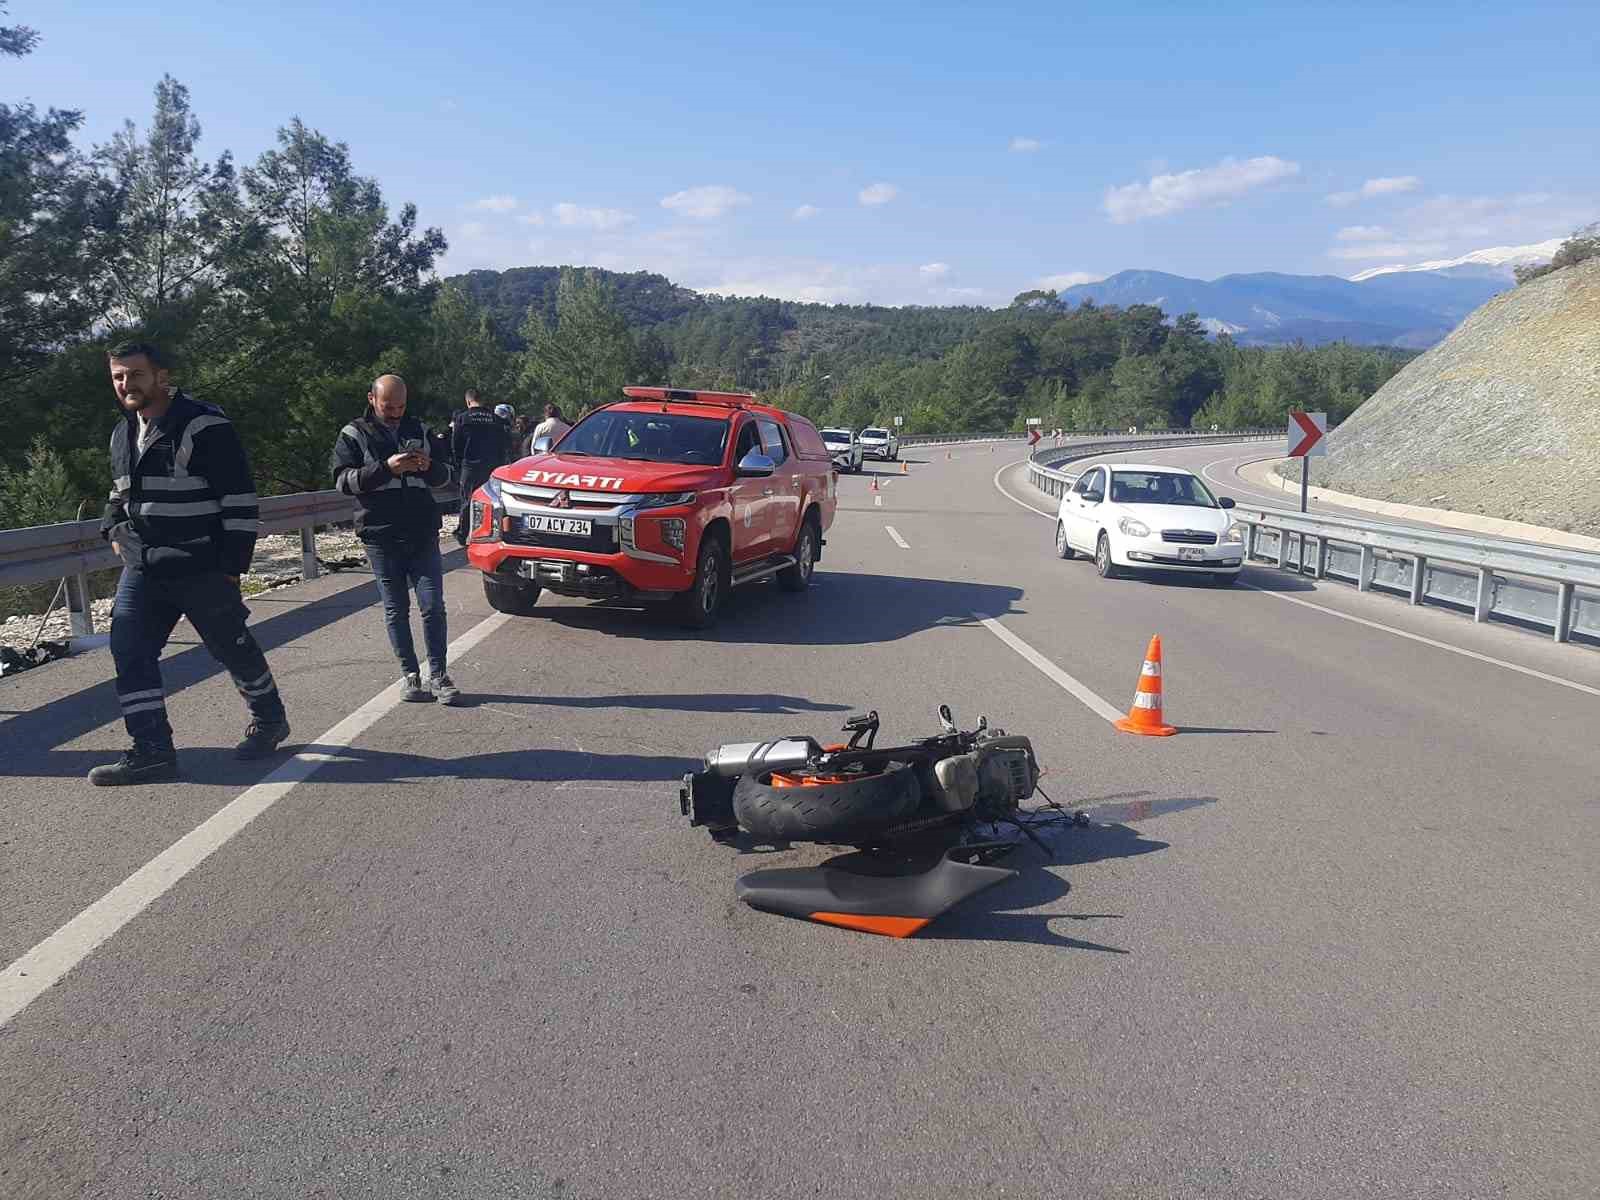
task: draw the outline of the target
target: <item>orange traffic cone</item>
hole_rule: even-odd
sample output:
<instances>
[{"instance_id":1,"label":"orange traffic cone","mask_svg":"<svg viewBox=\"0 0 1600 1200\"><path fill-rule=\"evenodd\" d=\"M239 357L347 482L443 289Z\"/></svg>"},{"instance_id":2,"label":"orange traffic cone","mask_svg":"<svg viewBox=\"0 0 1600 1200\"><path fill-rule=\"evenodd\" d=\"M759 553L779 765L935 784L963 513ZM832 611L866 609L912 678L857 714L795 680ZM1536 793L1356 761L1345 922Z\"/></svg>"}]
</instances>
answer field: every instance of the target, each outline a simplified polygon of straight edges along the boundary
<instances>
[{"instance_id":1,"label":"orange traffic cone","mask_svg":"<svg viewBox=\"0 0 1600 1200\"><path fill-rule=\"evenodd\" d=\"M908 464L907 462L902 461L900 465L902 474L909 474Z\"/></svg>"},{"instance_id":2,"label":"orange traffic cone","mask_svg":"<svg viewBox=\"0 0 1600 1200\"><path fill-rule=\"evenodd\" d=\"M953 461L953 452L947 451L947 461Z\"/></svg>"},{"instance_id":3,"label":"orange traffic cone","mask_svg":"<svg viewBox=\"0 0 1600 1200\"><path fill-rule=\"evenodd\" d=\"M870 491L877 492L880 490L876 475L874 475L871 481L870 487Z\"/></svg>"},{"instance_id":4,"label":"orange traffic cone","mask_svg":"<svg viewBox=\"0 0 1600 1200\"><path fill-rule=\"evenodd\" d=\"M1158 634L1152 636L1145 657L1133 702L1128 716L1115 722L1115 727L1124 732L1149 736L1169 736L1177 733L1178 729L1163 722L1162 665L1161 639Z\"/></svg>"}]
</instances>

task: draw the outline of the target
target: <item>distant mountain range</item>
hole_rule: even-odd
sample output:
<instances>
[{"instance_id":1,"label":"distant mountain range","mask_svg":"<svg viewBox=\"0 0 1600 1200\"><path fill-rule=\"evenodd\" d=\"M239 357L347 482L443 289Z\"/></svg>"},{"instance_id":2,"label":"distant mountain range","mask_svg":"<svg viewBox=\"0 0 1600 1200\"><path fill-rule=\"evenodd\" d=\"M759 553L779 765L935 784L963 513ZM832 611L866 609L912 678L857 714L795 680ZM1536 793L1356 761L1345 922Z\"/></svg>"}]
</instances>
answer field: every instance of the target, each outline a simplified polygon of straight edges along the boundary
<instances>
[{"instance_id":1,"label":"distant mountain range","mask_svg":"<svg viewBox=\"0 0 1600 1200\"><path fill-rule=\"evenodd\" d=\"M1126 270L1099 282L1073 286L1058 293L1067 304L1157 305L1171 316L1194 311L1212 333L1226 332L1243 344L1272 345L1296 341L1319 344L1335 341L1425 349L1441 341L1468 314L1496 295L1515 285L1514 266L1548 262L1562 242L1558 239L1529 246L1491 248L1449 260L1371 268L1351 278L1270 273L1238 274L1205 281L1152 271Z\"/></svg>"}]
</instances>

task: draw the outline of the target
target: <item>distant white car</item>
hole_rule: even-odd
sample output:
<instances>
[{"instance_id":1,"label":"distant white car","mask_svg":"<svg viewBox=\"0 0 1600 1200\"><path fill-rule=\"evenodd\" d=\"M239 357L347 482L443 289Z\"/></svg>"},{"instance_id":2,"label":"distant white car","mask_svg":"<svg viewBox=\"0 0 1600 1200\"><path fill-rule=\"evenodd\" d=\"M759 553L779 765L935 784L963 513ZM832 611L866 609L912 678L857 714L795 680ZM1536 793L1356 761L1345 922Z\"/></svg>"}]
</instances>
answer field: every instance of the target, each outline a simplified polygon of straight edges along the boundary
<instances>
[{"instance_id":1,"label":"distant white car","mask_svg":"<svg viewBox=\"0 0 1600 1200\"><path fill-rule=\"evenodd\" d=\"M839 428L823 428L819 432L834 463L843 472L857 473L862 470L863 456L862 444L851 430Z\"/></svg>"},{"instance_id":2,"label":"distant white car","mask_svg":"<svg viewBox=\"0 0 1600 1200\"><path fill-rule=\"evenodd\" d=\"M862 430L859 438L862 448L864 457L873 457L886 462L898 459L899 444L897 436L887 429L870 427Z\"/></svg>"},{"instance_id":3,"label":"distant white car","mask_svg":"<svg viewBox=\"0 0 1600 1200\"><path fill-rule=\"evenodd\" d=\"M1099 574L1107 579L1130 569L1206 575L1217 585L1232 585L1244 562L1243 528L1232 519L1233 499L1215 496L1198 476L1181 468L1141 464L1109 464L1086 468L1060 502L1054 544L1059 557L1070 560L1076 552L1093 557Z\"/></svg>"}]
</instances>

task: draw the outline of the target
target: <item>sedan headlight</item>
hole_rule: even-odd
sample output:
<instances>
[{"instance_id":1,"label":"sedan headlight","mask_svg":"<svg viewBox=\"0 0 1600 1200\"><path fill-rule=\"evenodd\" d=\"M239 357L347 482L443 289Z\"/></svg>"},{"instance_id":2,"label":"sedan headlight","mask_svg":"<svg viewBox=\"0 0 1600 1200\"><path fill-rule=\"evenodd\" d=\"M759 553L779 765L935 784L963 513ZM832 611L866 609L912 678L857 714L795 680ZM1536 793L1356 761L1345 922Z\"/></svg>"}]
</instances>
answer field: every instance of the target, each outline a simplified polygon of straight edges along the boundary
<instances>
[{"instance_id":1,"label":"sedan headlight","mask_svg":"<svg viewBox=\"0 0 1600 1200\"><path fill-rule=\"evenodd\" d=\"M1142 522L1130 517L1124 517L1119 520L1118 526L1122 533L1130 537L1143 538L1148 537L1150 533L1149 527Z\"/></svg>"},{"instance_id":2,"label":"sedan headlight","mask_svg":"<svg viewBox=\"0 0 1600 1200\"><path fill-rule=\"evenodd\" d=\"M688 492L650 495L643 496L637 503L636 507L643 509L680 506L694 503L697 498L697 492Z\"/></svg>"},{"instance_id":3,"label":"sedan headlight","mask_svg":"<svg viewBox=\"0 0 1600 1200\"><path fill-rule=\"evenodd\" d=\"M1221 535L1219 540L1224 543L1242 543L1244 536L1244 528L1239 522L1231 522Z\"/></svg>"}]
</instances>

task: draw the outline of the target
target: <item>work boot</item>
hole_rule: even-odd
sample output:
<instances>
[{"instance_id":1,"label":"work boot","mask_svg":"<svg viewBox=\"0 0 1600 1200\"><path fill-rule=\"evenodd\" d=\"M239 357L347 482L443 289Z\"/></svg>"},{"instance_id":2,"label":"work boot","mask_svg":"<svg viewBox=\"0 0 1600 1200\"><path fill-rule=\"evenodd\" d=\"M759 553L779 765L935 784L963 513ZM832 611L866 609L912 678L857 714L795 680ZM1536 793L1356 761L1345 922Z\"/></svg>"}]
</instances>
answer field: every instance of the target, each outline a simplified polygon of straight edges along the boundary
<instances>
[{"instance_id":1,"label":"work boot","mask_svg":"<svg viewBox=\"0 0 1600 1200\"><path fill-rule=\"evenodd\" d=\"M235 758L242 760L258 759L271 755L288 736L290 728L286 718L275 721L252 720L248 726L243 741L236 747Z\"/></svg>"},{"instance_id":2,"label":"work boot","mask_svg":"<svg viewBox=\"0 0 1600 1200\"><path fill-rule=\"evenodd\" d=\"M87 775L88 781L97 786L116 786L143 783L173 781L178 777L177 758L175 748L136 741L116 762L93 767Z\"/></svg>"},{"instance_id":3,"label":"work boot","mask_svg":"<svg viewBox=\"0 0 1600 1200\"><path fill-rule=\"evenodd\" d=\"M401 699L406 702L432 702L433 696L431 692L423 687L419 672L407 672L403 679L403 690Z\"/></svg>"},{"instance_id":4,"label":"work boot","mask_svg":"<svg viewBox=\"0 0 1600 1200\"><path fill-rule=\"evenodd\" d=\"M453 706L459 703L460 694L447 672L430 678L430 688L433 695L439 703L448 706Z\"/></svg>"}]
</instances>

